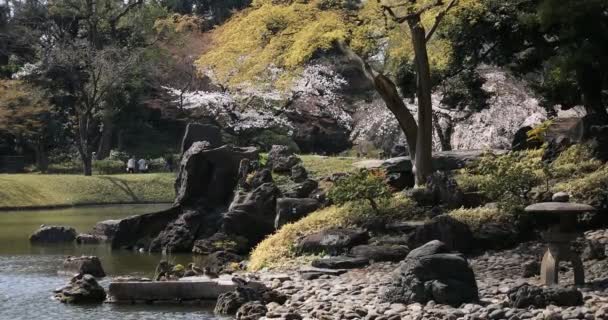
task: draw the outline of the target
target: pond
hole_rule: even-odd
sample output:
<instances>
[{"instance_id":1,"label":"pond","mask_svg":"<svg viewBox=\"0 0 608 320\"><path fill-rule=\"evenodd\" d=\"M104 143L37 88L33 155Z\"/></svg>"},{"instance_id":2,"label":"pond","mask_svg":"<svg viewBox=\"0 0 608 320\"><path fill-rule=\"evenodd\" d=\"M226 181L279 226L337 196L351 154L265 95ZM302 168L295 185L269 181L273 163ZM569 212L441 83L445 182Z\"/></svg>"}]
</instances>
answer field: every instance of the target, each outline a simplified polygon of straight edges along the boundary
<instances>
[{"instance_id":1,"label":"pond","mask_svg":"<svg viewBox=\"0 0 608 320\"><path fill-rule=\"evenodd\" d=\"M108 276L100 282L106 289L111 276L128 275L152 277L156 265L163 257L158 254L142 253L122 250L112 251L108 245L31 245L28 238L41 224L73 226L78 232L89 232L98 221L123 218L131 215L157 211L167 208L167 205L121 205L82 207L64 209L25 211L8 211L0 212L0 319L40 319L85 320L101 319L108 320L139 319L171 319L180 320L199 319L219 319L210 312L213 306L153 305L120 305L106 304L95 306L81 306L65 305L50 299L53 289L63 286L69 281L69 277L56 274L63 260L68 255L95 255L99 257ZM170 257L179 263L186 263L192 260L192 255L186 254Z\"/></svg>"}]
</instances>

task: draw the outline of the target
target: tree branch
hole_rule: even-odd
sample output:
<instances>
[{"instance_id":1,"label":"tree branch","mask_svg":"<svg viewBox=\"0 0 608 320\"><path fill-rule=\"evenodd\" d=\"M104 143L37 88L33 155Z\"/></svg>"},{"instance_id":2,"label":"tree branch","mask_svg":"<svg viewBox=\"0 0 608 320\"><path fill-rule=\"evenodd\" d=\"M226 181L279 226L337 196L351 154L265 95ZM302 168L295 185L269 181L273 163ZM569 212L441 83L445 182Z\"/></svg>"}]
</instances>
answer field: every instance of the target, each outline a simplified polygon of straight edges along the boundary
<instances>
[{"instance_id":1,"label":"tree branch","mask_svg":"<svg viewBox=\"0 0 608 320\"><path fill-rule=\"evenodd\" d=\"M408 4L402 3L395 5L389 6L380 4L382 8L384 12L388 13L394 21L398 23L402 23L408 20L413 18L418 17L427 11L435 7L439 6L443 4L443 0L436 0L423 6L417 10L409 13L404 16L397 16L393 10L395 8L407 6ZM413 5L417 1L409 0L410 4L408 5ZM378 3L381 3L381 0L378 0ZM407 11L412 11L411 9Z\"/></svg>"},{"instance_id":2,"label":"tree branch","mask_svg":"<svg viewBox=\"0 0 608 320\"><path fill-rule=\"evenodd\" d=\"M438 13L435 19L435 21L433 25L425 37L425 40L428 42L431 38L437 29L440 23L448 11L457 4L458 0L451 0L450 2L445 9Z\"/></svg>"}]
</instances>

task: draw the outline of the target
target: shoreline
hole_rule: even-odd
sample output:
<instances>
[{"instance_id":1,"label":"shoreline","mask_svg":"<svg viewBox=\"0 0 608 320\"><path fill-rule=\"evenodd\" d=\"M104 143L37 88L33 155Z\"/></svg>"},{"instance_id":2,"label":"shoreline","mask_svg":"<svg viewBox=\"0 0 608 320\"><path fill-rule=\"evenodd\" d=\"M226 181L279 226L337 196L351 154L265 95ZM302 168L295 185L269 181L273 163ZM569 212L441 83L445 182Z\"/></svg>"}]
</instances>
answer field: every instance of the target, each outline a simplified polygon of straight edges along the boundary
<instances>
[{"instance_id":1,"label":"shoreline","mask_svg":"<svg viewBox=\"0 0 608 320\"><path fill-rule=\"evenodd\" d=\"M171 204L174 202L162 201L140 201L136 202L110 202L88 203L66 204L51 205L39 206L20 206L16 207L4 206L5 207L0 206L0 213L4 212L13 211L29 211L62 209L84 207L112 206L125 205L135 205L166 204Z\"/></svg>"}]
</instances>

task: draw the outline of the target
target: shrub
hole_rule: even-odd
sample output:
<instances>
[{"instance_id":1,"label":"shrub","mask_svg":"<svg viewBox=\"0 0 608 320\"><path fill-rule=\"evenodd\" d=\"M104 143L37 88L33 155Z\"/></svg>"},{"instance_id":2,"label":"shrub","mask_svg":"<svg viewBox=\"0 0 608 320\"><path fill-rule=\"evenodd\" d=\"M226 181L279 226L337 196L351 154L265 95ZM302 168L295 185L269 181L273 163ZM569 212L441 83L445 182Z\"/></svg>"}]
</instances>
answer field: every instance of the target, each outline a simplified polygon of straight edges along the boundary
<instances>
[{"instance_id":1,"label":"shrub","mask_svg":"<svg viewBox=\"0 0 608 320\"><path fill-rule=\"evenodd\" d=\"M552 124L553 124L553 120L546 120L537 126L527 132L527 141L530 142L534 142L539 144L537 145L541 145L545 142L546 138L546 135L547 131Z\"/></svg>"},{"instance_id":2,"label":"shrub","mask_svg":"<svg viewBox=\"0 0 608 320\"><path fill-rule=\"evenodd\" d=\"M328 197L336 204L341 205L350 202L368 201L374 211L378 212L378 206L376 202L377 199L386 199L390 197L390 191L387 185L385 184L383 175L379 172L365 170L361 170L358 172L353 173L342 178L337 181L334 186L329 192Z\"/></svg>"},{"instance_id":3,"label":"shrub","mask_svg":"<svg viewBox=\"0 0 608 320\"><path fill-rule=\"evenodd\" d=\"M541 159L542 155L543 149L538 150L530 150L515 152L510 152L506 154L498 156L490 153L485 155L480 159L475 167L468 172L471 174L481 175L486 177L477 179L479 185L479 189L490 199L498 202L500 208L506 211L512 211L517 207L524 205L528 202L528 195L532 188L540 184L546 176Z\"/></svg>"},{"instance_id":4,"label":"shrub","mask_svg":"<svg viewBox=\"0 0 608 320\"><path fill-rule=\"evenodd\" d=\"M265 151L269 151L272 147L272 145L283 145L288 147L290 151L295 153L299 153L300 151L299 147L291 137L285 134L281 134L270 131L263 131L251 139L251 143L258 146Z\"/></svg>"},{"instance_id":5,"label":"shrub","mask_svg":"<svg viewBox=\"0 0 608 320\"><path fill-rule=\"evenodd\" d=\"M583 144L576 144L571 146L560 154L551 165L554 177L561 178L570 178L574 176L578 176L598 170L602 166L602 162L599 160L594 158L593 150L589 145Z\"/></svg>"},{"instance_id":6,"label":"shrub","mask_svg":"<svg viewBox=\"0 0 608 320\"><path fill-rule=\"evenodd\" d=\"M113 160L95 160L92 165L95 172L99 174L116 174L125 172L125 163L121 161Z\"/></svg>"},{"instance_id":7,"label":"shrub","mask_svg":"<svg viewBox=\"0 0 608 320\"><path fill-rule=\"evenodd\" d=\"M569 193L572 197L574 201L582 202L600 208L605 208L608 204L608 166L605 165L596 171L566 182L559 183L555 186L553 191L564 191Z\"/></svg>"},{"instance_id":8,"label":"shrub","mask_svg":"<svg viewBox=\"0 0 608 320\"><path fill-rule=\"evenodd\" d=\"M448 214L457 220L462 222L466 224L473 230L477 230L483 225L487 223L498 222L507 222L511 221L512 217L511 215L503 213L496 208L477 207L479 208L461 208L452 211Z\"/></svg>"},{"instance_id":9,"label":"shrub","mask_svg":"<svg viewBox=\"0 0 608 320\"><path fill-rule=\"evenodd\" d=\"M128 153L124 151L116 150L112 149L114 150L111 150L109 156L104 160L122 161L123 163L127 163L126 162L130 157Z\"/></svg>"},{"instance_id":10,"label":"shrub","mask_svg":"<svg viewBox=\"0 0 608 320\"><path fill-rule=\"evenodd\" d=\"M366 225L371 221L381 220L385 223L398 220L410 218L415 214L415 206L411 200L401 195L398 195L378 202L379 206L379 213L374 212L367 203L348 203L342 206L331 206L317 211L294 223L284 225L281 229L258 244L251 254L248 269L253 270L258 270L266 267L271 268L276 268L288 266L298 260L308 261L311 256L296 257L295 244L298 238L326 229L339 227L354 228Z\"/></svg>"}]
</instances>

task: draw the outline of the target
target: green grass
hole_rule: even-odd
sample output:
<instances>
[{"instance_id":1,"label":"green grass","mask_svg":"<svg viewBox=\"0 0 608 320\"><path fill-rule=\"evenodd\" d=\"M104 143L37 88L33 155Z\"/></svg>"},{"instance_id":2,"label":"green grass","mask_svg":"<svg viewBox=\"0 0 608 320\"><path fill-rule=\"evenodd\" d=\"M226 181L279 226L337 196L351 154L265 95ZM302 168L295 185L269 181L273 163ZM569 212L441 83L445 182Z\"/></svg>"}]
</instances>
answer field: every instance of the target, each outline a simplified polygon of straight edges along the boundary
<instances>
[{"instance_id":1,"label":"green grass","mask_svg":"<svg viewBox=\"0 0 608 320\"><path fill-rule=\"evenodd\" d=\"M354 171L353 163L361 160L353 157L331 157L315 155L299 155L305 168L306 168L312 177L319 178L329 176L333 173L344 172L344 173Z\"/></svg>"},{"instance_id":2,"label":"green grass","mask_svg":"<svg viewBox=\"0 0 608 320\"><path fill-rule=\"evenodd\" d=\"M175 196L173 186L176 176L172 173L156 173L158 174L110 175L99 175L88 177L80 175L13 174L0 174L0 208L18 208L64 206L94 204L134 203L157 202L172 202Z\"/></svg>"}]
</instances>

